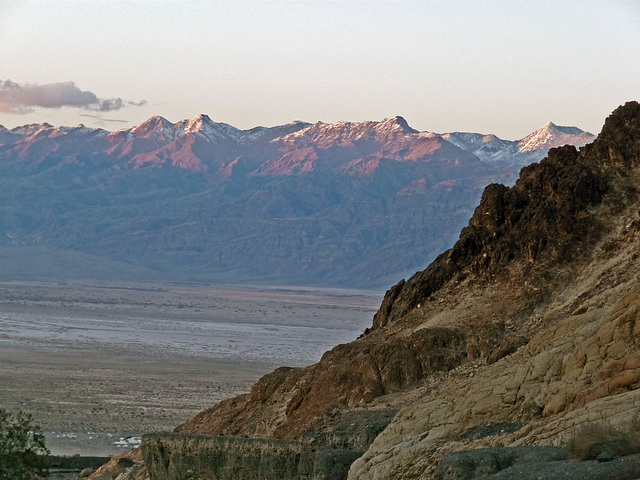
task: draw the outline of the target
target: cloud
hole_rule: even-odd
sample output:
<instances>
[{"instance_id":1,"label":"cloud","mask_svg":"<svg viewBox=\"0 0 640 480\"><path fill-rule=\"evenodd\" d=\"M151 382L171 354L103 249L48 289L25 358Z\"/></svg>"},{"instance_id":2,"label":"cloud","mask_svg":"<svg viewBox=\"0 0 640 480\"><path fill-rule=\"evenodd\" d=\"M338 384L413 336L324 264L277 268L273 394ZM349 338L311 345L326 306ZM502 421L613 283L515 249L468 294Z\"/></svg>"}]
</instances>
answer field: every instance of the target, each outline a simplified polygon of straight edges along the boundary
<instances>
[{"instance_id":1,"label":"cloud","mask_svg":"<svg viewBox=\"0 0 640 480\"><path fill-rule=\"evenodd\" d=\"M127 106L141 106L146 104L145 99L139 102L125 101L120 98L102 99L90 91L83 91L75 85L73 81L46 84L42 85L34 84L19 84L10 80L0 80L0 112L22 114L32 112L34 107L51 108L72 107L101 112L106 112L118 110Z\"/></svg>"},{"instance_id":2,"label":"cloud","mask_svg":"<svg viewBox=\"0 0 640 480\"><path fill-rule=\"evenodd\" d=\"M144 99L138 102L128 101L127 104L133 106L142 106L147 105L148 102Z\"/></svg>"},{"instance_id":3,"label":"cloud","mask_svg":"<svg viewBox=\"0 0 640 480\"><path fill-rule=\"evenodd\" d=\"M81 114L78 116L85 117L86 117L98 120L98 124L102 125L106 125L108 123L128 123L128 120L120 119L116 119L104 118L100 115L90 114Z\"/></svg>"}]
</instances>

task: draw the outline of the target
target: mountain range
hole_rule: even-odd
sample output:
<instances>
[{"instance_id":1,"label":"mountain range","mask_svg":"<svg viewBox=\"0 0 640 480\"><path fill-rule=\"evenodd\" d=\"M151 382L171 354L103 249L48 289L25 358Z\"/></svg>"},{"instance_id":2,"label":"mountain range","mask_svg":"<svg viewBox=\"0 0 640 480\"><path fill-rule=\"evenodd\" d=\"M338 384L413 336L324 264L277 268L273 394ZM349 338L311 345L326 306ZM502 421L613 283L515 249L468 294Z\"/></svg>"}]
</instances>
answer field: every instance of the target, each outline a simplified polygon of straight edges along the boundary
<instances>
[{"instance_id":1,"label":"mountain range","mask_svg":"<svg viewBox=\"0 0 640 480\"><path fill-rule=\"evenodd\" d=\"M375 288L426 266L436 255L453 244L461 227L468 221L485 185L495 182L513 185L521 167L542 159L550 149L564 144L583 145L596 137L577 128L548 124L519 141L507 141L492 135L459 132L440 134L416 131L400 116L369 122L308 123L297 121L284 125L241 130L201 115L174 124L158 115L137 126L112 132L86 127L57 127L44 123L7 129L0 126L0 252L3 279L84 278L98 279L330 285Z\"/></svg>"}]
</instances>

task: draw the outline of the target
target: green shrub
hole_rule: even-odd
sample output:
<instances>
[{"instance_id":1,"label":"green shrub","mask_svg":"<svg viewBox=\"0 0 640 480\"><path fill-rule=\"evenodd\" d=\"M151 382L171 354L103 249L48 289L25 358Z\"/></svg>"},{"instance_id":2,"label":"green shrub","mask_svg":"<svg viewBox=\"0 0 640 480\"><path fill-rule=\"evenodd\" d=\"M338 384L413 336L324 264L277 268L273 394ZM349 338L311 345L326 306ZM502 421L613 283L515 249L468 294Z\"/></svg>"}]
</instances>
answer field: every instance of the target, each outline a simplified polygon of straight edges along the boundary
<instances>
[{"instance_id":1,"label":"green shrub","mask_svg":"<svg viewBox=\"0 0 640 480\"><path fill-rule=\"evenodd\" d=\"M38 426L33 425L31 415L21 412L13 416L5 410L0 408L0 480L35 480L44 478L48 476L48 470L41 455L47 455L50 451L46 448L44 438Z\"/></svg>"}]
</instances>

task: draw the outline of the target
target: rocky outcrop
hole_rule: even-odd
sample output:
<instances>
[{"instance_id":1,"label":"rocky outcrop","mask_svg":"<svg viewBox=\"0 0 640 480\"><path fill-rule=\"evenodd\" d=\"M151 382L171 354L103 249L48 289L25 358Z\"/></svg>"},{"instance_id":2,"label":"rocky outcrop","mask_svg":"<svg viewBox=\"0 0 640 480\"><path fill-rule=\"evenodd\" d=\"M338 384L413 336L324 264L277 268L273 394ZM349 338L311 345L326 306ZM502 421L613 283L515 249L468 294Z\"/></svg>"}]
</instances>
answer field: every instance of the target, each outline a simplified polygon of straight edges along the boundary
<instances>
[{"instance_id":1,"label":"rocky outcrop","mask_svg":"<svg viewBox=\"0 0 640 480\"><path fill-rule=\"evenodd\" d=\"M154 480L170 480L192 478L204 478L220 480L252 480L256 478L267 480L297 480L303 478L313 480L345 480L350 466L363 452L350 445L333 445L325 439L316 436L303 438L299 440L259 439L225 436L182 434L154 434L145 436L142 449L149 476Z\"/></svg>"},{"instance_id":2,"label":"rocky outcrop","mask_svg":"<svg viewBox=\"0 0 640 480\"><path fill-rule=\"evenodd\" d=\"M339 346L324 355L318 364L298 369L282 368L262 378L249 394L223 402L176 429L181 433L240 435L256 438L289 439L280 445L295 449L310 435L325 434L361 439L370 419L395 417L367 448L352 441L345 449L356 452L367 449L350 467L349 479L429 479L448 470L439 463L456 452L481 448L556 446L566 443L585 424L605 421L615 427L631 424L640 413L640 199L636 182L640 177L640 106L632 101L611 114L596 142L580 150L567 146L552 150L548 159L523 169L515 187L488 186L473 216L454 247L437 258L427 269L389 289L372 325L357 341ZM247 440L247 460L261 457L252 450L268 444L267 440ZM286 469L301 476L313 471L306 460ZM181 462L169 452L151 459L156 465ZM514 459L509 475L530 475ZM490 474L505 479L509 469L501 468ZM552 467L564 472L568 464L555 460ZM620 459L615 465L625 467L634 460ZM357 416L368 421L353 422ZM193 457L187 450L180 456Z\"/></svg>"},{"instance_id":3,"label":"rocky outcrop","mask_svg":"<svg viewBox=\"0 0 640 480\"><path fill-rule=\"evenodd\" d=\"M566 450L558 447L507 447L509 448L485 449L459 452L444 459L437 468L434 477L438 480L470 480L474 479L491 480L530 480L553 479L595 480L599 479L616 480L628 480L640 476L640 454L606 461L591 461L578 463L568 460Z\"/></svg>"},{"instance_id":4,"label":"rocky outcrop","mask_svg":"<svg viewBox=\"0 0 640 480\"><path fill-rule=\"evenodd\" d=\"M149 480L149 476L144 462L141 449L137 448L114 457L107 463L102 466L94 473L87 477L91 480Z\"/></svg>"},{"instance_id":5,"label":"rocky outcrop","mask_svg":"<svg viewBox=\"0 0 640 480\"><path fill-rule=\"evenodd\" d=\"M514 447L508 448L481 449L457 452L447 457L438 465L434 476L436 480L469 480L484 476L489 476L516 466L521 469L525 466L536 465L543 463L555 462L567 460L568 456L566 449L556 447Z\"/></svg>"},{"instance_id":6,"label":"rocky outcrop","mask_svg":"<svg viewBox=\"0 0 640 480\"><path fill-rule=\"evenodd\" d=\"M591 297L571 314L565 313L576 301L581 290L594 291L595 285L587 285L587 278L577 283L545 316L532 319L532 328L538 331L528 344L509 357L490 365L479 368L470 375L454 375L441 387L403 409L362 458L353 465L350 478L366 479L371 478L430 478L441 459L454 451L485 447L528 445L557 445L565 443L577 432L580 426L595 422L606 422L619 427L631 424L640 412L640 354L638 350L640 299L640 287L635 279L622 276L639 242L635 241L608 267L617 273L622 283ZM497 421L504 422L520 422L523 426L514 432L503 429L470 441L464 438L466 433ZM606 272L588 272L588 279L597 284Z\"/></svg>"},{"instance_id":7,"label":"rocky outcrop","mask_svg":"<svg viewBox=\"0 0 640 480\"><path fill-rule=\"evenodd\" d=\"M466 357L466 337L458 331L444 328L424 328L405 336L384 339L379 335L373 335L351 344L340 345L323 355L320 363L304 368L281 368L263 377L252 389L250 394L225 401L203 412L187 423L178 427L175 431L212 434L245 435L256 437L293 438L305 432L315 430L330 421L329 415L335 408L355 407L365 404L382 395L403 390L415 384L430 374L447 371L460 364Z\"/></svg>"},{"instance_id":8,"label":"rocky outcrop","mask_svg":"<svg viewBox=\"0 0 640 480\"><path fill-rule=\"evenodd\" d=\"M374 318L374 328L380 328L403 317L418 304L425 301L449 282L459 282L471 276L482 280L493 281L508 276L510 267L519 264L533 283L542 283L532 275L548 275L550 267L559 268L580 258L599 236L603 228L602 222L588 211L601 203L609 187L609 178L602 170L599 156L579 154L572 145L551 150L546 161L522 169L519 180L512 189L499 184L489 185L484 191L481 201L469 223L462 231L459 239L452 249L442 254L425 270L398 284L387 292L381 308Z\"/></svg>"}]
</instances>

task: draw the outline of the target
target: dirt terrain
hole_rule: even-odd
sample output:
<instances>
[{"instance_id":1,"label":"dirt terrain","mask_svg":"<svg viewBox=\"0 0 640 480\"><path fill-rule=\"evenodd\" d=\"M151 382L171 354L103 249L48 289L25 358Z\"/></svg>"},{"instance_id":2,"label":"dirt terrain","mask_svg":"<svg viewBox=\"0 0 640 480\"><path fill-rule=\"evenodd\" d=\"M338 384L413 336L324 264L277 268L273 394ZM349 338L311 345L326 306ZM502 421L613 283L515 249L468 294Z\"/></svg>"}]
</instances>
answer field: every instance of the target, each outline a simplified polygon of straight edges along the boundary
<instances>
[{"instance_id":1,"label":"dirt terrain","mask_svg":"<svg viewBox=\"0 0 640 480\"><path fill-rule=\"evenodd\" d=\"M125 447L113 445L121 438L135 437L147 432L170 430L202 410L224 399L247 391L259 377L281 365L299 366L315 362L328 347L355 339L369 324L381 297L375 292L227 287L193 287L139 284L129 285L48 284L40 283L0 283L0 405L11 411L24 410L30 412L46 434L48 446L54 453L92 455L121 453Z\"/></svg>"}]
</instances>

